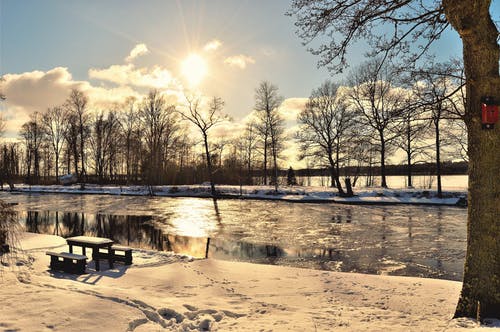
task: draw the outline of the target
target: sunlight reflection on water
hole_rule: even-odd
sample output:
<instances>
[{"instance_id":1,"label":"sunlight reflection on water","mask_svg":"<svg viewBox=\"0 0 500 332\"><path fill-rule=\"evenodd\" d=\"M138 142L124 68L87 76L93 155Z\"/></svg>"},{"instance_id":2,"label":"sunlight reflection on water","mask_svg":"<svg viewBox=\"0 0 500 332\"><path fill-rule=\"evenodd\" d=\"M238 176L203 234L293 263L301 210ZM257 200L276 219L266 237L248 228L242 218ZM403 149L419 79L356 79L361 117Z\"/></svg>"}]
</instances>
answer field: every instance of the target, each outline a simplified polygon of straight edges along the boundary
<instances>
[{"instance_id":1,"label":"sunlight reflection on water","mask_svg":"<svg viewBox=\"0 0 500 332\"><path fill-rule=\"evenodd\" d=\"M172 202L162 202L159 208L163 207L164 205L166 210L172 211L171 216L165 220L160 220L158 224L168 223L169 227L168 231L179 235L195 237L208 237L216 231L218 227L217 222L217 214L214 208L214 201L206 199L187 198L179 201L172 207Z\"/></svg>"}]
</instances>

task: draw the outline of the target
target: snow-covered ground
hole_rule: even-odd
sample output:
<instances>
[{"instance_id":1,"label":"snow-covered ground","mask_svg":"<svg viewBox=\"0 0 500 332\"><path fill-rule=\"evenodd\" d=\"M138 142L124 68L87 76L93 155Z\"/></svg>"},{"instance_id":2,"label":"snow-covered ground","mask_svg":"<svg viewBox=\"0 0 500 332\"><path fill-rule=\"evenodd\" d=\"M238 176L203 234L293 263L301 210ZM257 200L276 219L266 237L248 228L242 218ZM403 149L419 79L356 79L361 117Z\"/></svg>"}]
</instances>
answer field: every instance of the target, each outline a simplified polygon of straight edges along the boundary
<instances>
[{"instance_id":1,"label":"snow-covered ground","mask_svg":"<svg viewBox=\"0 0 500 332\"><path fill-rule=\"evenodd\" d=\"M10 264L0 266L0 292L1 304L0 327L6 331L186 331L194 330L235 331L491 331L500 325L498 320L488 321L486 326L469 319L451 319L462 283L452 281L333 272L212 260L194 260L189 257L143 250L134 250L134 264L129 267L120 265L98 272L93 269L93 261L89 263L86 274L79 276L50 271L48 267L49 257L44 254L46 250L68 250L64 240L58 236L23 233L17 246L24 249L9 260Z\"/></svg>"},{"instance_id":2,"label":"snow-covered ground","mask_svg":"<svg viewBox=\"0 0 500 332\"><path fill-rule=\"evenodd\" d=\"M355 197L341 197L337 194L337 190L332 188L318 187L282 186L276 193L273 186L241 186L219 185L215 188L222 197L233 198L263 199L299 202L333 202L351 204L419 204L442 205L462 205L466 203L466 190L443 191L443 198L437 198L436 191L417 189L401 189L367 188L355 189ZM210 188L209 184L174 186L155 186L151 188L144 186L103 186L87 184L83 190L80 185L63 186L59 185L44 186L40 185L16 185L15 191L20 192L94 194L127 195L150 195L172 197L210 197Z\"/></svg>"}]
</instances>

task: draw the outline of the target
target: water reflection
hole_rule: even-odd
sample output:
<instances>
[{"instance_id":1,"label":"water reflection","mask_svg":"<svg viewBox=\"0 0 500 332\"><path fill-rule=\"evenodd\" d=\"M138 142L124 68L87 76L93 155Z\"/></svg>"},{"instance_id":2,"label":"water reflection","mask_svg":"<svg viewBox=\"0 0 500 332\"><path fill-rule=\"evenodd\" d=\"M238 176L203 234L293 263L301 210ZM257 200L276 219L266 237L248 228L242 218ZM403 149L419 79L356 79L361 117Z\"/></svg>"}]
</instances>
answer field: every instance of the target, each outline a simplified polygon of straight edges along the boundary
<instances>
[{"instance_id":1,"label":"water reflection","mask_svg":"<svg viewBox=\"0 0 500 332\"><path fill-rule=\"evenodd\" d=\"M27 231L59 235L65 237L80 235L101 236L108 237L119 243L135 247L180 252L203 258L210 237L209 256L224 259L288 265L340 271L432 277L460 280L465 256L466 236L466 210L457 208L412 206L353 206L329 204L299 204L265 201L231 200L218 200L191 198L178 198L57 195L4 195L3 200L20 203L16 206L21 221Z\"/></svg>"}]
</instances>

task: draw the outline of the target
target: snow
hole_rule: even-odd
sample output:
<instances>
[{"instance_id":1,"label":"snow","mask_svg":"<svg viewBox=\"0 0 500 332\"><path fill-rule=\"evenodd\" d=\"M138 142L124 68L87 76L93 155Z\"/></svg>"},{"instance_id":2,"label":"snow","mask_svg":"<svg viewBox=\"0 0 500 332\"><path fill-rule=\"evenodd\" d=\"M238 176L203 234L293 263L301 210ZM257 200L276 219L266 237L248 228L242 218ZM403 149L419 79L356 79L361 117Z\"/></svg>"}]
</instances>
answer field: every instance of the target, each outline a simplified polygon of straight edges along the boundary
<instances>
[{"instance_id":1,"label":"snow","mask_svg":"<svg viewBox=\"0 0 500 332\"><path fill-rule=\"evenodd\" d=\"M221 261L211 259L195 260L190 257L144 250L134 250L134 264L130 266L117 265L112 269L94 270L91 260L86 274L79 276L50 271L48 267L49 259L44 253L49 248L64 251L67 247L63 239L56 236L23 233L19 238L16 261L8 266L0 266L0 296L2 300L0 328L10 331L97 331L188 331L192 330L249 331L269 330L280 331L488 331L500 326L500 321L492 320L481 326L471 319L451 319L461 287L459 282L408 277L381 276L311 270L288 267Z\"/></svg>"},{"instance_id":2,"label":"snow","mask_svg":"<svg viewBox=\"0 0 500 332\"><path fill-rule=\"evenodd\" d=\"M355 197L342 197L338 195L336 189L319 187L282 186L276 193L273 186L245 186L217 185L216 189L222 198L232 198L278 200L293 202L332 202L350 204L412 204L435 205L456 205L466 203L466 190L448 191L443 191L443 198L438 198L436 191L424 190L411 188L405 189L365 188L355 189ZM16 185L15 192L51 193L98 194L141 196L150 195L150 189L146 186L103 186L87 184L83 190L79 184L67 186L57 185L44 186L40 185L26 185ZM202 185L162 186L155 186L151 188L155 196L174 197L210 197L210 187L207 183Z\"/></svg>"}]
</instances>

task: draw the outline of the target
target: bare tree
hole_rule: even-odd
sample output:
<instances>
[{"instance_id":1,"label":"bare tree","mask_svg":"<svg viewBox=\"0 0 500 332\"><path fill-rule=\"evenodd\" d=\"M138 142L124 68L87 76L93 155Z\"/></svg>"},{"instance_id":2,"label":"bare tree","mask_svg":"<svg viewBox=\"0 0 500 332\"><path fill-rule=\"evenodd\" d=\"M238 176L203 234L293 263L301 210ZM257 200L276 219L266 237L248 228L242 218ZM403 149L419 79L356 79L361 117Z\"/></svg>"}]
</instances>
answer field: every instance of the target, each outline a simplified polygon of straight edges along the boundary
<instances>
[{"instance_id":1,"label":"bare tree","mask_svg":"<svg viewBox=\"0 0 500 332\"><path fill-rule=\"evenodd\" d=\"M298 117L300 128L296 135L300 144L301 154L301 159L310 156L314 156L326 162L330 170L331 186L336 187L340 195L345 195L342 185L339 178L339 167L342 144L345 139L345 134L354 120L354 113L348 109L344 101L338 92L338 85L329 81L327 81L318 88L312 91L308 101Z\"/></svg>"},{"instance_id":2,"label":"bare tree","mask_svg":"<svg viewBox=\"0 0 500 332\"><path fill-rule=\"evenodd\" d=\"M74 174L77 176L79 175L79 157L80 155L78 145L78 140L79 134L78 123L76 115L67 111L65 120L67 126L65 134L66 147L65 152L67 173L71 175L71 161L73 161Z\"/></svg>"},{"instance_id":3,"label":"bare tree","mask_svg":"<svg viewBox=\"0 0 500 332\"><path fill-rule=\"evenodd\" d=\"M451 152L454 157L459 158L468 163L467 131L466 124L461 120L455 119L450 120L449 125L445 128L447 137L450 142L450 144L455 150Z\"/></svg>"},{"instance_id":4,"label":"bare tree","mask_svg":"<svg viewBox=\"0 0 500 332\"><path fill-rule=\"evenodd\" d=\"M396 120L397 126L394 128L397 135L395 142L396 146L403 150L406 156L407 186L412 188L413 184L412 180L413 170L413 165L418 161L414 159L424 156L425 150L429 148L429 144L425 143L425 136L427 132L428 125L424 118L423 111L423 107L418 107L416 101L417 95L409 91L408 91L404 100L404 104L400 114Z\"/></svg>"},{"instance_id":5,"label":"bare tree","mask_svg":"<svg viewBox=\"0 0 500 332\"><path fill-rule=\"evenodd\" d=\"M219 163L218 164L218 170L222 169L223 165L224 156L224 150L229 147L227 146L231 143L230 142L227 138L228 137L221 136L216 139L212 149L215 152L211 154L215 157L215 162Z\"/></svg>"},{"instance_id":6,"label":"bare tree","mask_svg":"<svg viewBox=\"0 0 500 332\"><path fill-rule=\"evenodd\" d=\"M11 190L15 189L14 188L14 177L19 174L20 150L17 143L11 143L7 144L3 144L1 151L1 175L0 182L3 190L3 185L4 181L8 183Z\"/></svg>"},{"instance_id":7,"label":"bare tree","mask_svg":"<svg viewBox=\"0 0 500 332\"><path fill-rule=\"evenodd\" d=\"M93 158L95 171L101 184L104 180L107 168L109 178L112 179L112 175L116 160L115 161L116 152L119 147L118 139L119 127L119 122L114 112L108 112L106 118L103 112L96 114L92 122L92 129L89 140Z\"/></svg>"},{"instance_id":8,"label":"bare tree","mask_svg":"<svg viewBox=\"0 0 500 332\"><path fill-rule=\"evenodd\" d=\"M374 165L378 164L378 147L373 137L375 136L373 130L367 130L360 121L353 121L349 129L346 134L346 138L343 144L343 148L345 151L344 163L345 169L352 183L352 187L355 187L360 176L362 167L365 167L366 171L365 178L365 186L370 187L374 186L374 173L373 171Z\"/></svg>"},{"instance_id":9,"label":"bare tree","mask_svg":"<svg viewBox=\"0 0 500 332\"><path fill-rule=\"evenodd\" d=\"M255 157L255 151L257 147L257 139L258 139L256 126L255 122L251 121L246 124L244 133L239 140L241 143L241 148L243 156L243 163L246 167L247 173L247 183L252 185L253 181L252 176L253 165Z\"/></svg>"},{"instance_id":10,"label":"bare tree","mask_svg":"<svg viewBox=\"0 0 500 332\"><path fill-rule=\"evenodd\" d=\"M11 184L9 170L10 172L9 161L8 147L5 143L2 147L2 151L0 157L0 186L3 191L3 184L6 179L10 185ZM0 137L3 136L5 129L5 121L2 115L0 113ZM2 102L5 98L2 92L2 90L0 87L0 99ZM0 76L0 84L2 84L4 79ZM12 185L11 188L12 190Z\"/></svg>"},{"instance_id":11,"label":"bare tree","mask_svg":"<svg viewBox=\"0 0 500 332\"><path fill-rule=\"evenodd\" d=\"M168 105L165 99L158 90L152 90L143 101L139 113L139 117L141 122L147 155L146 168L146 176L149 185L160 183L164 174L164 159L166 146L164 140L166 135L170 135L177 129L175 116L176 110L175 105Z\"/></svg>"},{"instance_id":12,"label":"bare tree","mask_svg":"<svg viewBox=\"0 0 500 332\"><path fill-rule=\"evenodd\" d=\"M445 142L442 132L442 127L445 120L450 119L452 108L449 101L449 96L455 93L456 89L452 84L447 76L440 73L437 74L428 71L421 73L419 82L414 90L417 96L419 101L423 106L426 111L428 120L433 127L434 135L434 151L436 166L437 190L438 197L442 198L442 180L441 159L442 149Z\"/></svg>"},{"instance_id":13,"label":"bare tree","mask_svg":"<svg viewBox=\"0 0 500 332\"><path fill-rule=\"evenodd\" d=\"M137 106L137 100L133 97L128 97L123 106L125 109L119 122L125 142L124 141L125 153L124 157L125 161L127 184L131 181L133 170L134 168L136 176L138 168L141 144L140 139L140 125L139 112Z\"/></svg>"},{"instance_id":14,"label":"bare tree","mask_svg":"<svg viewBox=\"0 0 500 332\"><path fill-rule=\"evenodd\" d=\"M200 96L186 95L187 108L185 112L180 113L184 119L193 124L201 133L204 145L205 154L207 169L209 175L211 188L211 193L213 197L216 197L216 193L213 175L213 169L209 144L208 132L215 126L227 119L227 116L222 114L222 112L224 105L224 101L218 97L213 97L206 108L203 108L201 104L202 100Z\"/></svg>"},{"instance_id":15,"label":"bare tree","mask_svg":"<svg viewBox=\"0 0 500 332\"><path fill-rule=\"evenodd\" d=\"M499 213L500 155L497 150L500 145L500 126L496 125L494 130L483 130L481 124L481 97L489 96L500 101L500 87L498 30L491 16L490 9L492 1L448 0L430 2L426 1L366 1L350 0L346 1L294 0L289 15L296 15L299 34L306 44L325 34L329 41L312 50L321 57L320 63L338 72L347 65L346 51L355 42L361 39L367 40L372 49L370 54L395 55L406 60L405 65L410 66L424 54L429 52L430 46L449 27L453 28L462 39L467 101L464 117L468 133L469 178L468 233L467 249L462 290L454 317L500 317L500 260L498 256L500 244L497 237L490 234L499 234Z\"/></svg>"},{"instance_id":16,"label":"bare tree","mask_svg":"<svg viewBox=\"0 0 500 332\"><path fill-rule=\"evenodd\" d=\"M353 72L349 81L351 88L348 93L348 97L354 110L360 113L364 119L364 124L372 128L375 132L377 136L379 146L380 160L381 186L387 188L385 163L388 151L393 141L399 136L391 129L396 125L396 120L400 114L403 104L404 96L391 82L392 74L388 68L378 59L373 59L361 65Z\"/></svg>"},{"instance_id":17,"label":"bare tree","mask_svg":"<svg viewBox=\"0 0 500 332\"><path fill-rule=\"evenodd\" d=\"M179 148L178 145L182 140L182 136L185 135L185 132L179 116L178 112L172 111L175 109L171 108L172 113L169 116L169 120L164 134L162 138L162 145L164 146L163 163L163 169L166 174L170 166L175 159L176 155L176 150Z\"/></svg>"},{"instance_id":18,"label":"bare tree","mask_svg":"<svg viewBox=\"0 0 500 332\"><path fill-rule=\"evenodd\" d=\"M51 107L53 108L48 108L42 117L42 121L46 134L55 157L55 169L56 181L59 182L59 169L60 157L64 143L64 137L65 137L67 128L66 123L67 116L66 111L64 107Z\"/></svg>"},{"instance_id":19,"label":"bare tree","mask_svg":"<svg viewBox=\"0 0 500 332\"><path fill-rule=\"evenodd\" d=\"M264 81L259 84L255 91L255 108L258 118L257 127L261 137L263 150L263 162L264 182L267 186L267 161L269 150L273 159L273 173L272 177L276 192L278 189L278 169L277 162L278 156L282 142L282 138L284 130L284 122L279 112L279 108L284 98L278 94L278 87L266 81Z\"/></svg>"},{"instance_id":20,"label":"bare tree","mask_svg":"<svg viewBox=\"0 0 500 332\"><path fill-rule=\"evenodd\" d=\"M86 142L88 137L89 131L88 123L89 117L87 110L88 98L83 92L76 89L70 91L70 95L66 101L65 105L69 113L70 120L70 126L77 127L75 128L70 128L70 134L74 140L74 134L78 133L78 150L81 163L79 178L83 187L87 177L86 164ZM74 155L76 166L77 160L77 154ZM74 152L78 151L73 146ZM75 167L75 171L77 172L77 167ZM72 131L76 129L77 132Z\"/></svg>"},{"instance_id":21,"label":"bare tree","mask_svg":"<svg viewBox=\"0 0 500 332\"><path fill-rule=\"evenodd\" d=\"M26 148L26 166L28 182L31 183L33 182L31 177L32 173L35 182L38 182L40 179L40 148L42 145L44 137L44 132L43 127L41 123L39 114L36 112L30 116L30 120L22 125L20 134L24 139L25 144ZM33 173L31 172L33 166Z\"/></svg>"},{"instance_id":22,"label":"bare tree","mask_svg":"<svg viewBox=\"0 0 500 332\"><path fill-rule=\"evenodd\" d=\"M455 147L453 155L467 162L468 162L468 133L465 118L467 101L465 85L465 79L463 65L461 61L454 59L449 66L453 74L446 76L451 80L454 87L460 87L455 89L451 95L447 97L448 109L450 117L450 125L445 128L446 134L449 139L451 146Z\"/></svg>"}]
</instances>

